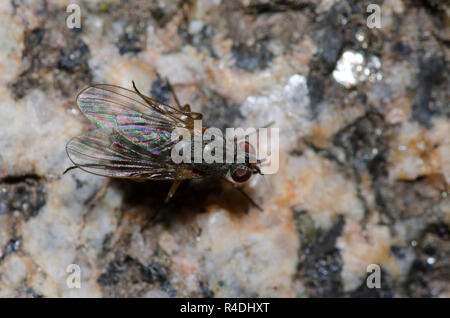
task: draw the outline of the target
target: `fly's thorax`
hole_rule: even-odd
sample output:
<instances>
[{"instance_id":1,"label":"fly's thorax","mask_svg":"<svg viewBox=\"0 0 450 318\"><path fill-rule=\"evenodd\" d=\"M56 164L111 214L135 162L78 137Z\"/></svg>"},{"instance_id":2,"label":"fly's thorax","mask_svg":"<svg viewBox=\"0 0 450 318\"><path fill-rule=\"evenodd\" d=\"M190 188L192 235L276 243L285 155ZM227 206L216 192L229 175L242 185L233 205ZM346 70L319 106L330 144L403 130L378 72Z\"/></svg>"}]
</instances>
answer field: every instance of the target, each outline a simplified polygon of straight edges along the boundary
<instances>
[{"instance_id":1,"label":"fly's thorax","mask_svg":"<svg viewBox=\"0 0 450 318\"><path fill-rule=\"evenodd\" d=\"M207 163L204 161L200 162L202 163L192 163L192 167L194 171L201 172L202 174L214 176L225 176L230 170L230 164L222 163Z\"/></svg>"},{"instance_id":2,"label":"fly's thorax","mask_svg":"<svg viewBox=\"0 0 450 318\"><path fill-rule=\"evenodd\" d=\"M257 169L255 168L257 162L254 149L247 141L235 141L231 143L216 144L203 140L196 143L194 141L192 145L192 161L194 169L208 175L225 176L235 182L240 183L248 181Z\"/></svg>"},{"instance_id":3,"label":"fly's thorax","mask_svg":"<svg viewBox=\"0 0 450 318\"><path fill-rule=\"evenodd\" d=\"M199 151L201 149L202 156L206 158L206 162L221 162L230 164L235 163L246 163L250 162L257 163L256 153L254 148L251 144L246 141L240 141L228 142L225 140L219 140L219 139L213 142L204 140L200 142L192 141L192 153L194 159L195 150Z\"/></svg>"}]
</instances>

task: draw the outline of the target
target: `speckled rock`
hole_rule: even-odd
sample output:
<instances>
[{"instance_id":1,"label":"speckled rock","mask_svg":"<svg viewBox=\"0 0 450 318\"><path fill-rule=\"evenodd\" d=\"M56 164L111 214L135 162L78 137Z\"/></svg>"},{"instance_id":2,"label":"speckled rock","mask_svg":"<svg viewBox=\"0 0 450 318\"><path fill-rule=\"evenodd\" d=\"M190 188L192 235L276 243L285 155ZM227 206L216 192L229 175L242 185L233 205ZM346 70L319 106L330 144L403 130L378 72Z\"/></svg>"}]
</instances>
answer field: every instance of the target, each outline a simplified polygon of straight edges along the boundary
<instances>
[{"instance_id":1,"label":"speckled rock","mask_svg":"<svg viewBox=\"0 0 450 318\"><path fill-rule=\"evenodd\" d=\"M0 297L420 297L450 297L450 232L450 113L449 54L450 6L436 1L246 1L125 1L107 0L85 1L37 1L3 1L0 5L0 229ZM181 102L204 114L204 124L217 127L275 127L280 129L279 173L252 178L245 189L263 209L262 213L247 202L238 191L216 179L184 182L169 204L163 203L170 183L111 180L76 170L61 175L70 164L64 146L71 137L93 128L76 107L75 98L80 89L94 83L110 83L130 88L133 79L141 91L163 102L174 103L165 79L172 83ZM378 3L382 13L382 27L370 29L366 24L368 3ZM78 3L81 10L81 29L69 29L66 25L68 3ZM371 263L380 266L380 288L368 288ZM72 263L80 269L80 289L70 284Z\"/></svg>"}]
</instances>

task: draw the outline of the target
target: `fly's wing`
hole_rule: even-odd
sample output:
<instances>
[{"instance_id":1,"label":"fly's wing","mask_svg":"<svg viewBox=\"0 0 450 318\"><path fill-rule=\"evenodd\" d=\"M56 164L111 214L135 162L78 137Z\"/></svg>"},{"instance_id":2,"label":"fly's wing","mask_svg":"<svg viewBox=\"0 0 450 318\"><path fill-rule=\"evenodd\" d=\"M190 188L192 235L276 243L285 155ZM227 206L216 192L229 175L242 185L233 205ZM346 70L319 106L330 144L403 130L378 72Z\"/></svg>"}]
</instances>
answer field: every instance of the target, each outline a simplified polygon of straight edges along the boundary
<instances>
[{"instance_id":1,"label":"fly's wing","mask_svg":"<svg viewBox=\"0 0 450 318\"><path fill-rule=\"evenodd\" d=\"M174 142L171 138L171 132L178 127L186 128L192 131L194 123L194 119L199 118L200 114L188 112L183 112L172 107L158 102L141 94L118 86L103 84L99 84L87 88L80 92L77 98L77 103L83 114L100 128L110 133L117 134L123 139L133 144L144 148L148 151L157 154L172 146Z\"/></svg>"},{"instance_id":2,"label":"fly's wing","mask_svg":"<svg viewBox=\"0 0 450 318\"><path fill-rule=\"evenodd\" d=\"M73 138L66 146L67 153L72 162L78 167L88 172L104 176L140 179L164 179L171 180L192 178L199 177L192 170L190 165L173 163L170 156L172 147L179 141L172 138L172 130L181 127L192 131L194 119L199 118L200 114L180 111L168 105L162 104L136 92L121 87L104 84L87 87L77 97L78 106L85 116L96 124L101 129L86 135Z\"/></svg>"},{"instance_id":3,"label":"fly's wing","mask_svg":"<svg viewBox=\"0 0 450 318\"><path fill-rule=\"evenodd\" d=\"M199 177L188 164L175 164L171 161L170 150L165 151L156 155L139 146L130 143L125 139L121 139L119 135L101 130L97 130L83 136L78 136L71 139L66 146L67 153L71 161L79 168L87 172L103 176L122 178L164 180L179 180L195 178Z\"/></svg>"}]
</instances>

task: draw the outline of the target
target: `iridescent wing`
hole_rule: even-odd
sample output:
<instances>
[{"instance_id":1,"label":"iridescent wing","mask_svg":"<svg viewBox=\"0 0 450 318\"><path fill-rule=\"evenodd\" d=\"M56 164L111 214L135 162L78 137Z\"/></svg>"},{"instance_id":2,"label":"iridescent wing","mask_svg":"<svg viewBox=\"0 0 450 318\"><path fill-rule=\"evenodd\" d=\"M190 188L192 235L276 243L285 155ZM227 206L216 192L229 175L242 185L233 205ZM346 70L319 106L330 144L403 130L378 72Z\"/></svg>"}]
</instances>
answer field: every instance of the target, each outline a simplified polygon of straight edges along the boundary
<instances>
[{"instance_id":1,"label":"iridescent wing","mask_svg":"<svg viewBox=\"0 0 450 318\"><path fill-rule=\"evenodd\" d=\"M72 138L65 148L70 159L75 165L84 171L98 175L111 177L122 178L164 180L180 180L200 177L192 169L189 164L175 164L171 161L170 150L164 151L156 155L137 145L131 143L116 134L107 132L103 130L96 130L85 135Z\"/></svg>"},{"instance_id":2,"label":"iridescent wing","mask_svg":"<svg viewBox=\"0 0 450 318\"><path fill-rule=\"evenodd\" d=\"M141 94L118 86L104 84L100 84L86 88L77 96L77 104L85 116L96 124L101 129L86 135L73 138L66 146L67 153L71 161L78 167L88 172L104 176L140 179L158 179L175 180L199 177L191 170L190 165L173 163L170 156L173 145L178 141L171 138L172 131L178 127L193 129L194 119L201 118L201 114L181 111L171 106L160 103Z\"/></svg>"},{"instance_id":3,"label":"iridescent wing","mask_svg":"<svg viewBox=\"0 0 450 318\"><path fill-rule=\"evenodd\" d=\"M77 98L77 103L83 114L100 128L108 132L117 134L128 141L134 144L145 148L150 152L157 154L165 149L172 146L173 142L170 139L171 133L175 128L181 127L193 130L194 119L201 118L201 114L190 112L183 112L171 106L160 103L139 93L118 86L103 84L99 84L87 88L80 92Z\"/></svg>"}]
</instances>

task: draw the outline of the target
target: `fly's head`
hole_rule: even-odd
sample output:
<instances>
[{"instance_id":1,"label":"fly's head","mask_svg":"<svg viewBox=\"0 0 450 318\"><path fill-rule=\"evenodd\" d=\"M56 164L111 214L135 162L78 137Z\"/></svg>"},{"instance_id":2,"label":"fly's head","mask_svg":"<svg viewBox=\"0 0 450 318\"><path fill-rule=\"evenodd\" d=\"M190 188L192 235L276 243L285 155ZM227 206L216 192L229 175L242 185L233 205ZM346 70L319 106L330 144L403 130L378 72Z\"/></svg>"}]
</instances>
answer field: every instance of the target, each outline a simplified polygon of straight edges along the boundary
<instances>
[{"instance_id":1,"label":"fly's head","mask_svg":"<svg viewBox=\"0 0 450 318\"><path fill-rule=\"evenodd\" d=\"M244 152L245 158L245 162L241 163L235 163L230 166L229 172L231 177L233 181L237 183L241 183L245 182L249 180L253 174L262 174L259 165L261 161L256 159L256 155L255 150L249 142L245 141L238 144L238 145Z\"/></svg>"}]
</instances>

